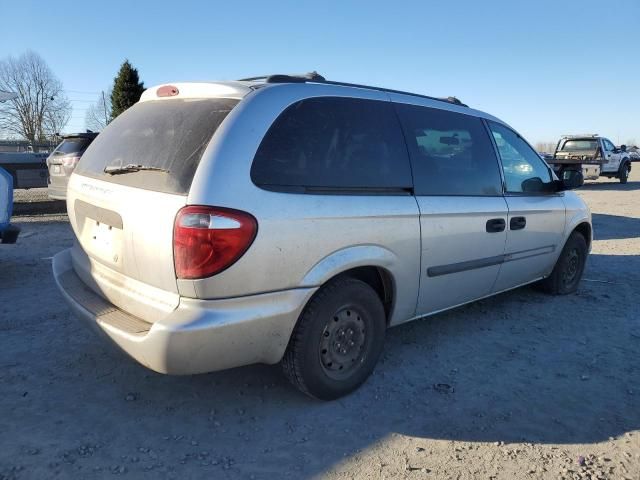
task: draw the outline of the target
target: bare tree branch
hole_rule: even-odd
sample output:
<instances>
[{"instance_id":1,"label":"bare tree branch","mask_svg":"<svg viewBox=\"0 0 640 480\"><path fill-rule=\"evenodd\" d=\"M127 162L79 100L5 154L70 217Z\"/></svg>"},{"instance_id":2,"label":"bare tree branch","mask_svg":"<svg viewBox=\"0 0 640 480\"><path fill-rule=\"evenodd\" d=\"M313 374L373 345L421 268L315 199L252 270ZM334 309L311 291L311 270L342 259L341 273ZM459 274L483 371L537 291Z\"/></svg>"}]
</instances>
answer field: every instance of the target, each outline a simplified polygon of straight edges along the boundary
<instances>
[{"instance_id":1,"label":"bare tree branch","mask_svg":"<svg viewBox=\"0 0 640 480\"><path fill-rule=\"evenodd\" d=\"M67 124L71 113L71 104L63 91L62 84L53 73L43 59L36 52L28 51L17 58L10 56L0 62L0 90L17 93L17 97L4 103L0 104L0 132L7 135L21 137L34 144L50 139Z\"/></svg>"},{"instance_id":2,"label":"bare tree branch","mask_svg":"<svg viewBox=\"0 0 640 480\"><path fill-rule=\"evenodd\" d=\"M103 130L111 120L112 115L111 108L111 88L105 92L103 91L96 102L87 109L85 115L85 128L98 132Z\"/></svg>"}]
</instances>

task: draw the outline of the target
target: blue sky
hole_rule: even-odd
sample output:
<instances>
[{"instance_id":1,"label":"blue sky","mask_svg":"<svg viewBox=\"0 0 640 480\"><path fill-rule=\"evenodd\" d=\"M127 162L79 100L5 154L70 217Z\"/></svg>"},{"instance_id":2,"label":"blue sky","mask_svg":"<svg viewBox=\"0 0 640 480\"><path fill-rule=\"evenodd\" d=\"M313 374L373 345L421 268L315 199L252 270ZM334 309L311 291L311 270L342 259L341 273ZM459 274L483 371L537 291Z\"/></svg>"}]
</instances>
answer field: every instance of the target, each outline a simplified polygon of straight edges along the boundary
<instances>
[{"instance_id":1,"label":"blue sky","mask_svg":"<svg viewBox=\"0 0 640 480\"><path fill-rule=\"evenodd\" d=\"M129 1L88 2L4 0L1 7L0 58L30 49L40 53L62 81L75 110L66 131L84 129L84 110L111 84L121 62L127 57L139 71L146 86L173 81L231 79L260 74L316 70L330 79L369 84L439 96L455 95L471 106L492 113L514 126L532 142L555 141L561 133L599 132L620 144L640 135L640 0L611 0L607 2L590 0L482 1L335 1L308 2L297 1L187 2L147 2Z\"/></svg>"}]
</instances>

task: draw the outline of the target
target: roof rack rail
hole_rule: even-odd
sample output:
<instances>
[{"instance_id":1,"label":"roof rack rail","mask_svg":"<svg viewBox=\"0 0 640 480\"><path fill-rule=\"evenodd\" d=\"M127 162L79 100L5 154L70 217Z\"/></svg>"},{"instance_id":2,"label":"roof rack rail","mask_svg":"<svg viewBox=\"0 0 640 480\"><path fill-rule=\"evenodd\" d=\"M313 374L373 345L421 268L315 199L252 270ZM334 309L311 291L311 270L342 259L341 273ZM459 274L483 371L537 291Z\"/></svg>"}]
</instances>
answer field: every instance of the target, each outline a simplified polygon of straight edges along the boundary
<instances>
[{"instance_id":1,"label":"roof rack rail","mask_svg":"<svg viewBox=\"0 0 640 480\"><path fill-rule=\"evenodd\" d=\"M331 85L352 87L357 88L362 88L390 93L402 94L444 102L464 107L469 107L454 96L450 96L445 98L435 97L403 91L373 86L343 82L326 80L323 76L314 71L304 74L276 74L253 77L241 79L238 81L258 81L262 80L266 83L305 83L309 82L316 83L322 83Z\"/></svg>"},{"instance_id":2,"label":"roof rack rail","mask_svg":"<svg viewBox=\"0 0 640 480\"><path fill-rule=\"evenodd\" d=\"M453 95L445 98L435 97L414 93L381 87L335 81L325 81L324 83L332 85L345 86L359 88L363 88L390 93L393 93L418 97L449 103L464 107L469 107Z\"/></svg>"},{"instance_id":3,"label":"roof rack rail","mask_svg":"<svg viewBox=\"0 0 640 480\"><path fill-rule=\"evenodd\" d=\"M562 135L561 138L592 138L599 137L600 135L596 133L587 133L585 134L576 134L566 135Z\"/></svg>"},{"instance_id":4,"label":"roof rack rail","mask_svg":"<svg viewBox=\"0 0 640 480\"><path fill-rule=\"evenodd\" d=\"M264 80L265 83L304 83L309 81L314 82L326 82L325 78L314 71L304 74L274 74L240 79L239 81L253 81Z\"/></svg>"}]
</instances>

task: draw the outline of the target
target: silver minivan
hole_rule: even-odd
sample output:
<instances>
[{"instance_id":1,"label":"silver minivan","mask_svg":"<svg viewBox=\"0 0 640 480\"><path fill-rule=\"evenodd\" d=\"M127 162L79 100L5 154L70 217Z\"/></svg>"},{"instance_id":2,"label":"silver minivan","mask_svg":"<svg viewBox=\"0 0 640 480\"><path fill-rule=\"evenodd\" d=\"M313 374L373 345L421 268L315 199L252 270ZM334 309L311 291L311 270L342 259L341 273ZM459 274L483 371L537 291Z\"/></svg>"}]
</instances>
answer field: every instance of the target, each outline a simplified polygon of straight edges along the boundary
<instances>
[{"instance_id":1,"label":"silver minivan","mask_svg":"<svg viewBox=\"0 0 640 480\"><path fill-rule=\"evenodd\" d=\"M386 328L534 282L555 295L576 291L592 241L591 215L585 203L568 189L581 185L581 172L567 171L560 181L520 134L495 117L470 108L454 98L440 99L380 88L329 81L314 73L304 76L276 75L230 82L170 84L147 89L140 102L115 119L88 148L68 182L67 208L76 239L73 247L54 256L53 270L56 281L71 310L148 368L167 374L193 374L257 363L282 364L285 374L303 392L319 399L333 399L353 391L369 377L382 351Z\"/></svg>"}]
</instances>

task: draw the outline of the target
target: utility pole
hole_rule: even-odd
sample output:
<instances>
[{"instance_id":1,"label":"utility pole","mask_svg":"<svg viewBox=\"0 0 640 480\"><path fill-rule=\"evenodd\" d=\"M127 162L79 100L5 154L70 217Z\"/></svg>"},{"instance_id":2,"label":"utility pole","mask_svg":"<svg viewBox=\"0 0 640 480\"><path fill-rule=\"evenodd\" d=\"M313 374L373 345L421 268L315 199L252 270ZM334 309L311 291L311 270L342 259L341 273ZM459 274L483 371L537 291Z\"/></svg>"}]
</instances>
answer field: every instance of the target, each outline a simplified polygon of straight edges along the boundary
<instances>
[{"instance_id":1,"label":"utility pole","mask_svg":"<svg viewBox=\"0 0 640 480\"><path fill-rule=\"evenodd\" d=\"M105 127L107 126L108 122L107 112L106 105L105 95L104 90L100 93L102 93L103 109L105 120Z\"/></svg>"}]
</instances>

